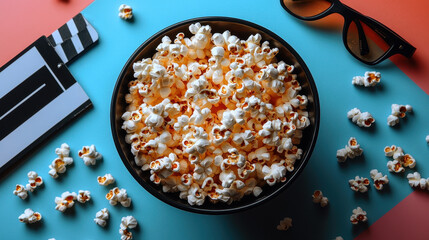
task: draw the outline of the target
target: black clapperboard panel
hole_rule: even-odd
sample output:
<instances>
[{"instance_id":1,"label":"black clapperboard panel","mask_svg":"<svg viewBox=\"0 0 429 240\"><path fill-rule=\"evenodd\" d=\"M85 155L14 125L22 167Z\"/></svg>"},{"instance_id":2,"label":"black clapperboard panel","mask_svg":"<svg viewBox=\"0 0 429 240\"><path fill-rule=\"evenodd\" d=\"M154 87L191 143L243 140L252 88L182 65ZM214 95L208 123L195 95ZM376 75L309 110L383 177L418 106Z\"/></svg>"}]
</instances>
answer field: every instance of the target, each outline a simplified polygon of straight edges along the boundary
<instances>
[{"instance_id":1,"label":"black clapperboard panel","mask_svg":"<svg viewBox=\"0 0 429 240\"><path fill-rule=\"evenodd\" d=\"M79 14L72 19L48 37L42 36L10 61L0 68L0 173L6 169L15 162L22 158L32 149L65 124L70 121L86 109L92 106L90 99L71 74L65 64L77 56L98 40L98 34L82 15Z\"/></svg>"}]
</instances>

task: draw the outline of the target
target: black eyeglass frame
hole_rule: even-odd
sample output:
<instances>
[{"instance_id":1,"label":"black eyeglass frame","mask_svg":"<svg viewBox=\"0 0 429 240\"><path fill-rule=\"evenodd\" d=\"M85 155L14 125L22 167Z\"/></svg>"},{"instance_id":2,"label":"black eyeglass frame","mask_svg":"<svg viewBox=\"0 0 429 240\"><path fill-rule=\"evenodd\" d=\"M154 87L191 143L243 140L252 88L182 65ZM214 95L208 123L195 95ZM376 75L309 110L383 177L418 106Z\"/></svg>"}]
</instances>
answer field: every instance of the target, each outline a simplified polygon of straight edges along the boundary
<instances>
[{"instance_id":1,"label":"black eyeglass frame","mask_svg":"<svg viewBox=\"0 0 429 240\"><path fill-rule=\"evenodd\" d=\"M334 13L337 13L344 17L343 36L343 42L346 48L350 53L350 54L363 63L370 65L375 65L396 54L400 54L408 58L410 58L417 49L392 30L383 24L372 18L364 15L337 0L328 0L332 3L330 7L324 11L314 16L307 17L299 16L286 7L283 0L280 0L281 6L289 13L299 19L307 21L312 21L320 19ZM352 22L354 22L358 28L361 51L368 47L367 45L366 38L362 38L365 34L359 21L364 23L378 34L384 41L390 45L390 48L380 57L373 61L367 61L354 54L347 44L347 36L348 30Z\"/></svg>"}]
</instances>

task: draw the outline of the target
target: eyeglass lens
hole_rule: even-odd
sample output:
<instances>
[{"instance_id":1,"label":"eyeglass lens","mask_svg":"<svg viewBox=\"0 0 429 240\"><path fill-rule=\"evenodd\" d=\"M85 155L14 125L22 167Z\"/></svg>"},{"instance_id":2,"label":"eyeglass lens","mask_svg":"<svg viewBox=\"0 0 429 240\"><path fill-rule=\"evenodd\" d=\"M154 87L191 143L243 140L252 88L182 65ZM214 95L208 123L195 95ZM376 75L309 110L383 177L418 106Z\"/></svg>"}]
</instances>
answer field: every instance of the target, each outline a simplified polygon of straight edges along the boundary
<instances>
[{"instance_id":1,"label":"eyeglass lens","mask_svg":"<svg viewBox=\"0 0 429 240\"><path fill-rule=\"evenodd\" d=\"M292 12L296 15L303 17L312 17L321 13L328 9L332 4L332 2L327 0L283 0L284 5Z\"/></svg>"},{"instance_id":2,"label":"eyeglass lens","mask_svg":"<svg viewBox=\"0 0 429 240\"><path fill-rule=\"evenodd\" d=\"M382 37L366 24L359 20L353 20L350 24L347 31L346 37L347 46L352 53L357 57L363 60L368 62L372 62L380 58L385 53L389 50L390 46Z\"/></svg>"}]
</instances>

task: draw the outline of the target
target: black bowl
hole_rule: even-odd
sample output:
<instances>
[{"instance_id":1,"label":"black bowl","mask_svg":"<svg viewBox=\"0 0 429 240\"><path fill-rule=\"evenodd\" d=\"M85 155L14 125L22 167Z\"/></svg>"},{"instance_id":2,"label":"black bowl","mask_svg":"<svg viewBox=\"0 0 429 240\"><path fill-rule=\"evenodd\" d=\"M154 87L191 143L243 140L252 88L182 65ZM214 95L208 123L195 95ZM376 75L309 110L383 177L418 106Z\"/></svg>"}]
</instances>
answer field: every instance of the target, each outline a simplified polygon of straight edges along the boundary
<instances>
[{"instance_id":1,"label":"black bowl","mask_svg":"<svg viewBox=\"0 0 429 240\"><path fill-rule=\"evenodd\" d=\"M267 201L277 195L291 184L303 170L311 155L318 135L320 112L318 94L314 81L305 63L292 47L281 38L272 32L265 28L250 22L239 19L224 17L203 17L188 20L174 24L162 30L151 37L138 47L128 60L122 70L119 76L114 89L111 102L111 128L114 141L118 152L123 162L129 171L138 182L150 193L157 198L174 207L191 212L207 214L223 214L236 212L251 208ZM121 129L123 120L120 118L126 109L126 103L124 97L128 90L128 82L133 79L133 63L144 58L152 57L158 44L161 43L162 36L168 35L173 40L178 32L183 32L187 36L192 36L188 29L189 24L199 22L203 25L210 25L213 33L218 32L223 33L226 29L241 39L247 39L249 35L259 33L262 37L262 41L269 41L271 47L277 47L279 51L277 58L295 66L294 72L298 75L298 80L302 87L300 94L305 94L308 98L309 102L307 108L311 125L303 131L303 137L299 146L303 151L302 159L296 162L294 171L287 174L287 181L283 183L278 183L271 187L267 185L263 187L263 191L260 196L256 198L252 195L246 196L242 199L229 205L224 203L218 203L214 204L207 200L202 206L190 206L187 201L179 198L178 193L164 193L161 186L156 185L150 181L150 175L149 171L143 171L135 164L133 155L130 150L130 145L125 142L125 138L126 132Z\"/></svg>"}]
</instances>

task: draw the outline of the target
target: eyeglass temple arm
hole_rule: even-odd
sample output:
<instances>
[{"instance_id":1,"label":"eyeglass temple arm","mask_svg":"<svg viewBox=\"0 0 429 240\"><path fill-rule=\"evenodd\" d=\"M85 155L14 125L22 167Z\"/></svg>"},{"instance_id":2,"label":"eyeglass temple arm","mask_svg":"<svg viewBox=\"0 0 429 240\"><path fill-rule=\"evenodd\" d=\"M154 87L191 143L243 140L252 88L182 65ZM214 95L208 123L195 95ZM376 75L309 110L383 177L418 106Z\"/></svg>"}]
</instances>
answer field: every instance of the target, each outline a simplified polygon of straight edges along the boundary
<instances>
[{"instance_id":1,"label":"eyeglass temple arm","mask_svg":"<svg viewBox=\"0 0 429 240\"><path fill-rule=\"evenodd\" d=\"M369 48L367 40L362 26L359 20L353 20L353 23L354 21L356 25L358 30L359 42L360 54L363 56L367 55L369 52Z\"/></svg>"}]
</instances>

